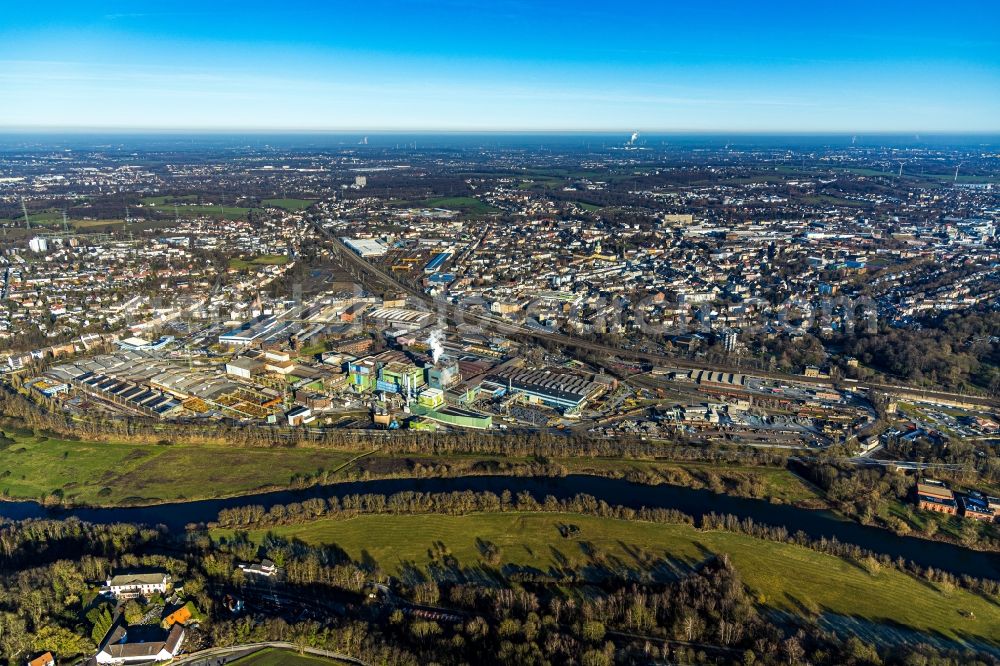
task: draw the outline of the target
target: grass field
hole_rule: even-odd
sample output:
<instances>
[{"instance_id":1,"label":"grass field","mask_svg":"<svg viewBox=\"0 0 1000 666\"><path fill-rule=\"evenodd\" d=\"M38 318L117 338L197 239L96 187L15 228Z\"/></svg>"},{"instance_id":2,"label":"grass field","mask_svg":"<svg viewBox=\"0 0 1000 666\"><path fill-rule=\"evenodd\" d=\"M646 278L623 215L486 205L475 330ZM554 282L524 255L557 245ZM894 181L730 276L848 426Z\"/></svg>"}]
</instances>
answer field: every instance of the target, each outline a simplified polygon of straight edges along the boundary
<instances>
[{"instance_id":1,"label":"grass field","mask_svg":"<svg viewBox=\"0 0 1000 666\"><path fill-rule=\"evenodd\" d=\"M263 205L267 206L280 208L291 211L297 211L304 210L316 202L314 200L287 198L274 198L262 200Z\"/></svg>"},{"instance_id":2,"label":"grass field","mask_svg":"<svg viewBox=\"0 0 1000 666\"><path fill-rule=\"evenodd\" d=\"M664 525L569 514L533 513L508 513L459 516L433 515L402 516L390 515L362 516L346 520L325 519L302 525L274 528L274 534L312 544L336 544L356 560L372 559L388 572L405 575L411 565L427 573L436 569L448 576L448 566L458 566L468 575L484 574L477 538L500 546L502 563L533 567L546 571L573 568L595 577L607 568L640 570L662 575L685 571L715 553L727 553L747 584L760 601L774 608L797 613L810 608L878 622L889 622L955 637L962 633L995 640L1000 634L1000 611L995 603L960 589L943 590L889 568L871 574L852 562L794 545L769 542L726 532L703 532L685 525ZM570 540L559 535L559 524L572 524L580 527L579 537ZM228 536L232 532L216 529L214 537ZM251 538L260 539L265 532L251 532ZM444 556L454 558L452 565L445 563Z\"/></svg>"},{"instance_id":3,"label":"grass field","mask_svg":"<svg viewBox=\"0 0 1000 666\"><path fill-rule=\"evenodd\" d=\"M499 212L497 209L479 200L472 197L434 197L429 199L405 202L405 205L432 208L441 208L460 211L465 213L478 214L483 214Z\"/></svg>"},{"instance_id":4,"label":"grass field","mask_svg":"<svg viewBox=\"0 0 1000 666\"><path fill-rule=\"evenodd\" d=\"M166 213L172 216L176 214L183 218L194 216L214 217L228 219L245 219L251 208L210 204L191 204L197 198L192 195L187 197L150 197L142 199L144 204L162 213ZM174 201L180 202L175 211Z\"/></svg>"},{"instance_id":5,"label":"grass field","mask_svg":"<svg viewBox=\"0 0 1000 666\"><path fill-rule=\"evenodd\" d=\"M251 259L233 258L229 260L229 267L233 269L242 270L254 267L278 265L283 265L289 262L289 258L287 255L262 255Z\"/></svg>"},{"instance_id":6,"label":"grass field","mask_svg":"<svg viewBox=\"0 0 1000 666\"><path fill-rule=\"evenodd\" d=\"M47 208L42 210L30 211L28 217L32 227L39 227L44 226L54 228L61 228L63 223L63 212L62 208ZM24 227L25 223L23 215L20 214L11 218L0 218L0 224ZM67 216L71 218L72 214L67 211ZM74 221L70 219L71 225Z\"/></svg>"},{"instance_id":7,"label":"grass field","mask_svg":"<svg viewBox=\"0 0 1000 666\"><path fill-rule=\"evenodd\" d=\"M326 346L324 343L320 342L300 348L297 353L298 358L306 358L318 355L326 351Z\"/></svg>"},{"instance_id":8,"label":"grass field","mask_svg":"<svg viewBox=\"0 0 1000 666\"><path fill-rule=\"evenodd\" d=\"M70 225L78 230L92 230L100 228L115 228L124 226L125 221L118 219L104 219L100 220L70 220Z\"/></svg>"},{"instance_id":9,"label":"grass field","mask_svg":"<svg viewBox=\"0 0 1000 666\"><path fill-rule=\"evenodd\" d=\"M63 231L63 219L61 210L52 209L29 214L31 225L31 230L25 229L23 217L13 219L7 218L0 218L0 226L12 226L29 234L40 230L53 231ZM124 226L124 219L76 219L69 217L66 221L71 229L84 231L103 230Z\"/></svg>"},{"instance_id":10,"label":"grass field","mask_svg":"<svg viewBox=\"0 0 1000 666\"><path fill-rule=\"evenodd\" d=\"M251 209L243 207L236 207L207 204L208 205L190 205L179 207L179 214L181 218L194 216L213 217L232 220L245 219L248 213Z\"/></svg>"},{"instance_id":11,"label":"grass field","mask_svg":"<svg viewBox=\"0 0 1000 666\"><path fill-rule=\"evenodd\" d=\"M317 449L273 449L206 446L139 444L70 441L33 438L15 438L15 443L0 452L0 491L11 498L38 499L59 491L67 501L90 504L152 503L160 501L214 497L245 493L267 486L288 486L295 474L315 474L320 470L332 470L352 457L352 453Z\"/></svg>"},{"instance_id":12,"label":"grass field","mask_svg":"<svg viewBox=\"0 0 1000 666\"><path fill-rule=\"evenodd\" d=\"M286 449L225 447L216 445L113 443L15 437L15 444L0 450L0 492L13 498L36 499L60 492L66 501L91 504L144 503L246 494L259 488L290 485L293 475L310 475L340 467L353 453L318 449L296 448ZM789 503L820 499L816 492L801 479L783 468L749 467L661 461L579 458L553 458L570 473L623 476L632 471L654 471L675 485L709 488L709 476L719 477L731 493L746 494L739 482L745 478L756 478L757 496ZM505 470L533 463L533 459L475 455L452 455L440 456L375 454L345 468L329 481L367 478L420 476L417 464L425 470L445 464L449 476L490 473L505 474Z\"/></svg>"},{"instance_id":13,"label":"grass field","mask_svg":"<svg viewBox=\"0 0 1000 666\"><path fill-rule=\"evenodd\" d=\"M306 654L300 655L291 651L272 648L266 648L230 663L239 666L315 666L323 664L340 664L344 662Z\"/></svg>"}]
</instances>

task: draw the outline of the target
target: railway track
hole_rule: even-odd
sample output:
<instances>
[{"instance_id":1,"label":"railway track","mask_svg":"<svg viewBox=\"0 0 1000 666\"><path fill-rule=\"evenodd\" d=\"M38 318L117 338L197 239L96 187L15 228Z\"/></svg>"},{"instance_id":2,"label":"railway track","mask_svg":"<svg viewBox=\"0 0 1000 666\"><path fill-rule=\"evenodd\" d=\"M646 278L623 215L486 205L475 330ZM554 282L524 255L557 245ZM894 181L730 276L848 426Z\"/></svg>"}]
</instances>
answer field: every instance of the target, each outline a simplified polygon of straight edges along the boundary
<instances>
[{"instance_id":1,"label":"railway track","mask_svg":"<svg viewBox=\"0 0 1000 666\"><path fill-rule=\"evenodd\" d=\"M448 324L475 324L513 337L558 344L562 347L657 365L696 370L707 369L705 363L637 350L618 348L538 327L517 325L488 314L476 313L444 301L431 299L415 287L400 282L379 267L355 254L319 222L313 221L313 225L321 235L331 241L338 257L353 276L362 281L364 274L374 276L386 286L407 293L431 312L438 312ZM936 400L958 402L994 409L1000 406L1000 400L991 397L967 395L903 385L859 381L850 383L852 387L920 397L929 401ZM827 379L760 370L747 371L736 366L721 364L712 364L711 370L741 374L820 387L833 387L833 382Z\"/></svg>"}]
</instances>

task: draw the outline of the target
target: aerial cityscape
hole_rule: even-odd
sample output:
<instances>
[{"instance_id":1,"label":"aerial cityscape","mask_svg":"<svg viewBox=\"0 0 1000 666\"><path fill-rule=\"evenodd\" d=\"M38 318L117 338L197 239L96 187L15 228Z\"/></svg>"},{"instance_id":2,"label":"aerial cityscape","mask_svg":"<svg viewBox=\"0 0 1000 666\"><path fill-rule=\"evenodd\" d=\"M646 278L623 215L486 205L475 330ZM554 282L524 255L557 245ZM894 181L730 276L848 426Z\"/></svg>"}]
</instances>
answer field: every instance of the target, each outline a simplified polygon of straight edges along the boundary
<instances>
[{"instance_id":1,"label":"aerial cityscape","mask_svg":"<svg viewBox=\"0 0 1000 666\"><path fill-rule=\"evenodd\" d=\"M998 8L967 3L977 22L899 2L828 17L788 6L694 8L640 3L638 16L591 2L535 6L509 1L310 6L306 3L101 3L13 9L0 32L0 77L7 99L0 125L0 664L379 665L455 664L1000 665L1000 37ZM665 43L654 36L685 21L691 30ZM625 32L587 41L614 21ZM949 54L924 49L931 34ZM865 48L848 53L845 34Z\"/></svg>"}]
</instances>

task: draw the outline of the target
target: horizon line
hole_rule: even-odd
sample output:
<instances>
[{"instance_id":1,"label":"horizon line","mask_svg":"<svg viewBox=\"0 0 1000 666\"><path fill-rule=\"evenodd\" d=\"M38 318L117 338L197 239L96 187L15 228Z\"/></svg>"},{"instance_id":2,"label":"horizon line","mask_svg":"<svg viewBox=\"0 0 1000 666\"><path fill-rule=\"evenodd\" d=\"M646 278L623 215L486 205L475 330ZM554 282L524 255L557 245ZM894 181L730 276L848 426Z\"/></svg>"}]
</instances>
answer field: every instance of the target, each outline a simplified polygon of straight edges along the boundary
<instances>
[{"instance_id":1,"label":"horizon line","mask_svg":"<svg viewBox=\"0 0 1000 666\"><path fill-rule=\"evenodd\" d=\"M872 134L885 135L973 136L982 135L1000 135L1000 128L964 130L930 129L815 129L691 128L638 128L634 126L589 128L482 128L388 127L376 128L354 127L299 127L225 126L149 126L57 125L0 125L0 133L29 133L33 132L78 133L102 132L119 133L153 132L174 133L302 133L325 134L360 133L382 134L401 133L450 134L626 134L636 131L645 134L709 134L790 135L843 135L847 136Z\"/></svg>"}]
</instances>

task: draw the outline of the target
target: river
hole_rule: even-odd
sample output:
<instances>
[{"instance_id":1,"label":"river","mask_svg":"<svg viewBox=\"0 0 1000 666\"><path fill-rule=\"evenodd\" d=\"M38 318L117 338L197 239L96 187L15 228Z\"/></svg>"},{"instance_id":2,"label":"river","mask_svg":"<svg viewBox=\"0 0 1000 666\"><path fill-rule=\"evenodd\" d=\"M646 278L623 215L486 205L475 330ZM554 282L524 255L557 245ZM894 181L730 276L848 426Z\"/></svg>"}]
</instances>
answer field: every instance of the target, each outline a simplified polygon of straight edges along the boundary
<instances>
[{"instance_id":1,"label":"river","mask_svg":"<svg viewBox=\"0 0 1000 666\"><path fill-rule=\"evenodd\" d=\"M540 501L549 494L561 499L582 493L594 496L611 504L638 508L644 506L677 509L698 518L710 512L731 514L770 525L783 526L793 533L801 531L813 538L827 537L854 544L870 550L959 574L1000 579L1000 555L974 551L955 545L912 537L901 537L883 529L864 526L826 511L817 511L670 485L647 486L622 480L583 475L572 475L560 478L544 477L473 476L452 478L392 479L340 483L297 490L275 491L238 497L163 504L141 507L51 509L34 502L0 502L0 516L11 519L76 517L94 523L123 522L166 526L172 531L182 531L187 524L214 521L221 509L253 504L269 507L316 497L326 498L363 493L391 494L402 491L441 492L461 491L528 492Z\"/></svg>"}]
</instances>

